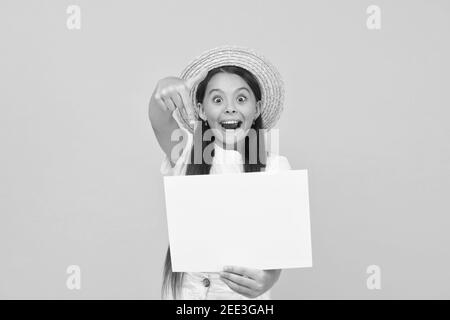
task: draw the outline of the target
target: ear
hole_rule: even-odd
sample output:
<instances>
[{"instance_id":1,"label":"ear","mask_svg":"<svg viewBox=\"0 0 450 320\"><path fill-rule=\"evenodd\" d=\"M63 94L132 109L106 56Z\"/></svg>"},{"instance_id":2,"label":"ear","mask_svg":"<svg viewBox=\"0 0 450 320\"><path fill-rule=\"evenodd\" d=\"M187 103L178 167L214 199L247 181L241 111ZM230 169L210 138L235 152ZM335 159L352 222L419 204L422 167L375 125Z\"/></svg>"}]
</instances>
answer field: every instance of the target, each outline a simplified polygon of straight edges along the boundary
<instances>
[{"instance_id":1,"label":"ear","mask_svg":"<svg viewBox=\"0 0 450 320\"><path fill-rule=\"evenodd\" d=\"M261 114L261 100L260 100L256 102L256 106L255 121Z\"/></svg>"},{"instance_id":2,"label":"ear","mask_svg":"<svg viewBox=\"0 0 450 320\"><path fill-rule=\"evenodd\" d=\"M204 121L206 121L207 120L202 103L197 103L197 105L199 112L199 117Z\"/></svg>"}]
</instances>

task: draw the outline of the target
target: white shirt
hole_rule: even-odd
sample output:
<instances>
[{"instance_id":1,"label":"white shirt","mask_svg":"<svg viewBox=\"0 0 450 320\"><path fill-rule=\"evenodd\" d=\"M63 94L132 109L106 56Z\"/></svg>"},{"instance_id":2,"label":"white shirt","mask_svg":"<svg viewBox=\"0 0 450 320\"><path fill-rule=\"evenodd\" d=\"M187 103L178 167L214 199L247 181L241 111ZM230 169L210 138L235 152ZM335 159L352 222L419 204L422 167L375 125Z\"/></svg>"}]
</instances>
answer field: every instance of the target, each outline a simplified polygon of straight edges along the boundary
<instances>
[{"instance_id":1,"label":"white shirt","mask_svg":"<svg viewBox=\"0 0 450 320\"><path fill-rule=\"evenodd\" d=\"M220 278L219 273L191 272L187 272L184 276L181 293L181 299L200 299L223 300L247 300L248 298L230 289ZM237 151L224 149L217 144L215 144L215 155L213 159L210 174L235 173L243 172L243 162L241 154ZM188 141L181 155L172 168L172 166L166 154L161 166L161 173L164 175L185 175L193 142L193 135L184 128ZM287 158L270 152L267 156L265 172L271 172L282 171L291 169L290 165ZM269 290L255 299L259 300L270 299L270 290ZM174 299L170 291L162 299Z\"/></svg>"}]
</instances>

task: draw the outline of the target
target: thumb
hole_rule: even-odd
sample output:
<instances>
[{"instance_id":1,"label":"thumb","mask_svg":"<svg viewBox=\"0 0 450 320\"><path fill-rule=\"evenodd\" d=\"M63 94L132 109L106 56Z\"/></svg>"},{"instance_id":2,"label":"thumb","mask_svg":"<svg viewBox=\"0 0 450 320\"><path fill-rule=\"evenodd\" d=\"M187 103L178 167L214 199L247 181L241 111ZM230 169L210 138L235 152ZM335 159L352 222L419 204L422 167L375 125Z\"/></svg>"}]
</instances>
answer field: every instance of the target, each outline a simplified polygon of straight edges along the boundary
<instances>
[{"instance_id":1,"label":"thumb","mask_svg":"<svg viewBox=\"0 0 450 320\"><path fill-rule=\"evenodd\" d=\"M186 86L190 89L191 89L196 85L197 85L202 81L204 80L208 73L209 72L205 69L203 69L199 74L193 77L186 80Z\"/></svg>"}]
</instances>

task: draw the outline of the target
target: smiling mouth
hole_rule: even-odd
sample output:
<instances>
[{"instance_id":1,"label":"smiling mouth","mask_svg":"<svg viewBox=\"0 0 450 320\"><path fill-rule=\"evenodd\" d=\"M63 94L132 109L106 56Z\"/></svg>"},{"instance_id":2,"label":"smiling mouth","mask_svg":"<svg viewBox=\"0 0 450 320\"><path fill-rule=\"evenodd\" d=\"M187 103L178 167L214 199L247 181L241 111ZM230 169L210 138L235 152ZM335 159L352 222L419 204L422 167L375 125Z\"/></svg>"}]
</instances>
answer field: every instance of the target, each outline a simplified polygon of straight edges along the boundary
<instances>
[{"instance_id":1,"label":"smiling mouth","mask_svg":"<svg viewBox=\"0 0 450 320\"><path fill-rule=\"evenodd\" d=\"M221 126L225 129L228 130L234 130L238 128L242 125L242 121L236 120L230 120L228 121L224 121L220 122Z\"/></svg>"}]
</instances>

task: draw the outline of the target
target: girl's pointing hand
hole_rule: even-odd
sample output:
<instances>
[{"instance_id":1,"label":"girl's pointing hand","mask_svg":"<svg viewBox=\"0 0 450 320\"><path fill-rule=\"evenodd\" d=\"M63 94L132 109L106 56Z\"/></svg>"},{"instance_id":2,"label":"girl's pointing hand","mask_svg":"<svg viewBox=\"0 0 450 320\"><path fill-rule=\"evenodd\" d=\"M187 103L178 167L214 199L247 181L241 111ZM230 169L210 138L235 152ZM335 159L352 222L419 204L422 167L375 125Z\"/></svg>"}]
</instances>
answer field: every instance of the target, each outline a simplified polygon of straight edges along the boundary
<instances>
[{"instance_id":1,"label":"girl's pointing hand","mask_svg":"<svg viewBox=\"0 0 450 320\"><path fill-rule=\"evenodd\" d=\"M270 289L279 278L281 271L280 269L270 270L263 270L234 266L226 266L220 274L222 280L234 291L249 298L256 298Z\"/></svg>"},{"instance_id":2,"label":"girl's pointing hand","mask_svg":"<svg viewBox=\"0 0 450 320\"><path fill-rule=\"evenodd\" d=\"M203 70L197 75L195 77L184 80L176 77L168 77L160 80L158 83L152 96L152 101L155 100L157 106L166 112L173 112L177 107L182 112L187 119L194 119L194 108L189 97L189 94L193 87L199 84L207 76L208 72L207 69Z\"/></svg>"}]
</instances>

